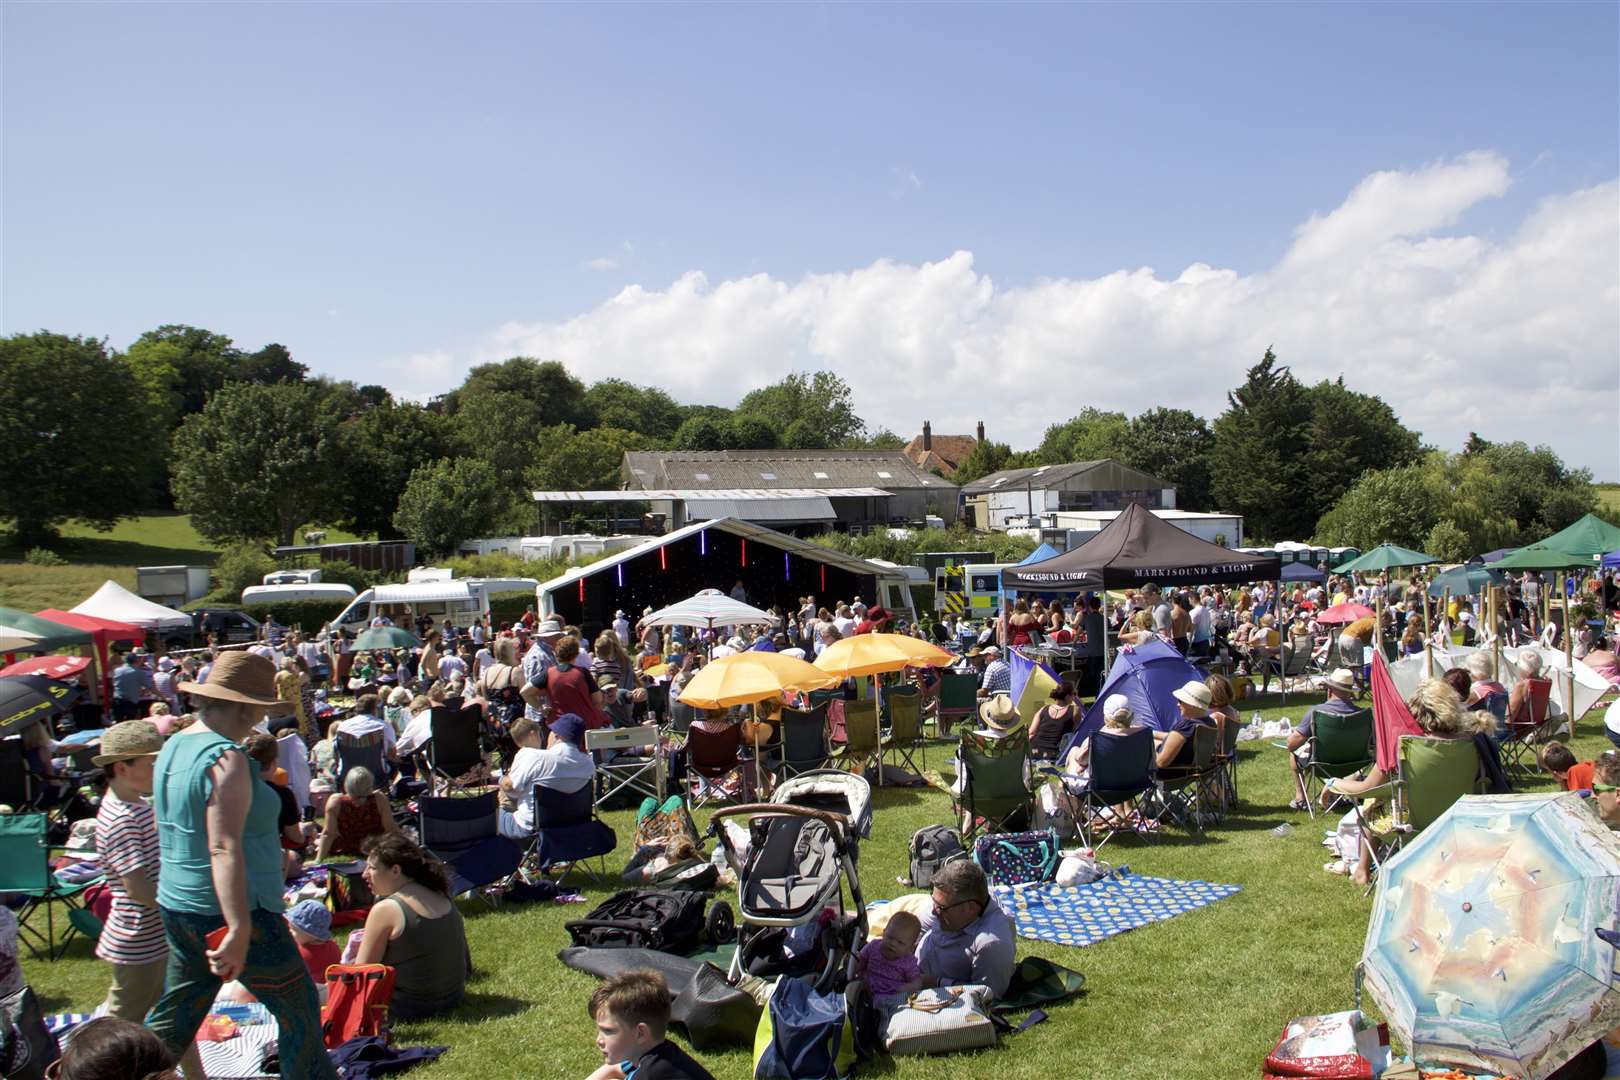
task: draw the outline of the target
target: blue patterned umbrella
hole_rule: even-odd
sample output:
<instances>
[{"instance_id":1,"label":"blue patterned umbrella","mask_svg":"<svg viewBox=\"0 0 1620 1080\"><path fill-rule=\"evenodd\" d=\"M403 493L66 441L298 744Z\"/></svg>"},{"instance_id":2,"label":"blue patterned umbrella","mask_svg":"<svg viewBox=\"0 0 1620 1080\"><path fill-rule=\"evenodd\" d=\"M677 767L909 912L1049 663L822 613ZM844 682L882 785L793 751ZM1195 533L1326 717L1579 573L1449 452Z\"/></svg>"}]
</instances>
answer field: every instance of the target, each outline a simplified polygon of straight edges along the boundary
<instances>
[{"instance_id":1,"label":"blue patterned umbrella","mask_svg":"<svg viewBox=\"0 0 1620 1080\"><path fill-rule=\"evenodd\" d=\"M1620 1022L1620 986L1616 980L1617 948L1596 932L1620 930L1620 841L1578 795L1465 796L1382 867L1361 964L1367 987L1414 1060L1530 1080L1542 1080Z\"/></svg>"}]
</instances>

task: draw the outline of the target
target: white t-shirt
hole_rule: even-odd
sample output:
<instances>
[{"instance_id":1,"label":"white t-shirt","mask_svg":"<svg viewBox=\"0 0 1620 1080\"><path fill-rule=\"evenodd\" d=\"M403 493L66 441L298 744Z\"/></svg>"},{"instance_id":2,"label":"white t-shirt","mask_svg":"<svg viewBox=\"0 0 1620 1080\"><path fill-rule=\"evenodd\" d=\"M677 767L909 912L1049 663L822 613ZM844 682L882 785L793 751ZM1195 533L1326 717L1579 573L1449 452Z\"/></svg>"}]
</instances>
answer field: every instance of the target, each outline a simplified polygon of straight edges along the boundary
<instances>
[{"instance_id":1,"label":"white t-shirt","mask_svg":"<svg viewBox=\"0 0 1620 1080\"><path fill-rule=\"evenodd\" d=\"M1605 710L1605 727L1610 733L1620 734L1620 700L1616 700Z\"/></svg>"},{"instance_id":2,"label":"white t-shirt","mask_svg":"<svg viewBox=\"0 0 1620 1080\"><path fill-rule=\"evenodd\" d=\"M841 637L847 637L856 624L856 620L853 617L841 616L833 619L833 624L838 631Z\"/></svg>"},{"instance_id":3,"label":"white t-shirt","mask_svg":"<svg viewBox=\"0 0 1620 1080\"><path fill-rule=\"evenodd\" d=\"M338 732L359 738L363 738L379 730L382 734L385 755L392 753L396 744L396 737L393 726L373 716L357 715L341 721L334 730Z\"/></svg>"},{"instance_id":4,"label":"white t-shirt","mask_svg":"<svg viewBox=\"0 0 1620 1080\"><path fill-rule=\"evenodd\" d=\"M594 779L595 770L594 758L568 743L560 743L556 746L543 749L523 747L517 751L508 775L511 789L518 804L513 814L516 825L523 833L532 833L534 829L534 803L531 790L539 783L565 793L576 792Z\"/></svg>"},{"instance_id":5,"label":"white t-shirt","mask_svg":"<svg viewBox=\"0 0 1620 1080\"><path fill-rule=\"evenodd\" d=\"M452 654L447 654L440 659L438 666L440 678L448 682L456 674L467 675L467 665L459 656Z\"/></svg>"},{"instance_id":6,"label":"white t-shirt","mask_svg":"<svg viewBox=\"0 0 1620 1080\"><path fill-rule=\"evenodd\" d=\"M413 754L420 750L426 742L431 740L431 709L422 709L406 722L397 742L398 750L401 756Z\"/></svg>"}]
</instances>

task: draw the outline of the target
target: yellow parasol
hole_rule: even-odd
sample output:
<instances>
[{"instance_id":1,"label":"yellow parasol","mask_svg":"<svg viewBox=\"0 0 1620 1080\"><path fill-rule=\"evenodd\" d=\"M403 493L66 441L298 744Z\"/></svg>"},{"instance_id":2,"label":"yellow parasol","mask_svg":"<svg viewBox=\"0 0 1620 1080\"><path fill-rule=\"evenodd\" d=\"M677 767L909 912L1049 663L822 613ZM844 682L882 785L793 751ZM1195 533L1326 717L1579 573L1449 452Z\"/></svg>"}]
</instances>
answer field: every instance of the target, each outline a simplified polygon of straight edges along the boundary
<instances>
[{"instance_id":1,"label":"yellow parasol","mask_svg":"<svg viewBox=\"0 0 1620 1080\"><path fill-rule=\"evenodd\" d=\"M747 651L718 659L704 667L687 685L679 697L680 702L699 708L715 709L757 702L780 696L784 691L807 692L836 685L838 679L804 661L776 653Z\"/></svg>"},{"instance_id":2,"label":"yellow parasol","mask_svg":"<svg viewBox=\"0 0 1620 1080\"><path fill-rule=\"evenodd\" d=\"M907 667L946 667L958 660L955 655L922 640L905 635L872 632L842 639L829 646L816 660L814 666L839 679L897 671Z\"/></svg>"}]
</instances>

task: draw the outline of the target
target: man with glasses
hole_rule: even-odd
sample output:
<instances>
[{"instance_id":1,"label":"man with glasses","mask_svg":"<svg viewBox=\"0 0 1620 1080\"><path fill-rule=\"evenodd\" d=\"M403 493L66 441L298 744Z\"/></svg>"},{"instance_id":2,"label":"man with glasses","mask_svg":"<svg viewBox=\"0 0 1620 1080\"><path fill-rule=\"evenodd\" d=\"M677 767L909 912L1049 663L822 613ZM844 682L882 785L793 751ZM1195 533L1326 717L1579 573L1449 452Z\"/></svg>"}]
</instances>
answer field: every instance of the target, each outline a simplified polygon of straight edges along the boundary
<instances>
[{"instance_id":1,"label":"man with glasses","mask_svg":"<svg viewBox=\"0 0 1620 1080\"><path fill-rule=\"evenodd\" d=\"M935 979L940 986L979 984L987 987L994 998L1005 994L1015 966L1014 923L990 897L988 882L982 868L965 858L950 862L933 877L932 910L922 918L924 932L916 951L923 975Z\"/></svg>"}]
</instances>

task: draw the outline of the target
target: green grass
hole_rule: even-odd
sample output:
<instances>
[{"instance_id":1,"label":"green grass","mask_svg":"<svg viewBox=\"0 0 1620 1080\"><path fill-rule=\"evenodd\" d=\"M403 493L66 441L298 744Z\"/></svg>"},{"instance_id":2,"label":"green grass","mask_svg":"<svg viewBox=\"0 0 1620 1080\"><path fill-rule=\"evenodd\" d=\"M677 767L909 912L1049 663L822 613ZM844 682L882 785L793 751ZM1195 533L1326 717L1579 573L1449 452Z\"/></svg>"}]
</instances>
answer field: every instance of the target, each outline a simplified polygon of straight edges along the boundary
<instances>
[{"instance_id":1,"label":"green grass","mask_svg":"<svg viewBox=\"0 0 1620 1080\"><path fill-rule=\"evenodd\" d=\"M1085 973L1088 989L1079 999L1052 1007L1050 1021L1003 1041L997 1050L939 1059L879 1060L862 1068L861 1075L1049 1080L1071 1075L1126 1080L1215 1080L1254 1076L1285 1022L1296 1015L1347 1009L1371 901L1346 879L1324 874L1323 826L1286 809L1289 791L1284 753L1265 742L1242 744L1240 782L1244 805L1201 842L1171 834L1151 847L1129 839L1106 845L1103 857L1150 875L1241 884L1243 891L1212 906L1081 949L1020 940L1020 952L1045 956ZM411 1073L425 1080L498 1077L582 1077L600 1063L584 1004L594 982L556 962L556 951L568 944L562 923L586 910L585 906L540 904L486 911L480 903L463 903L476 973L466 1003L449 1019L399 1026L401 1043L450 1045L441 1062ZM907 872L905 844L916 827L949 819L947 799L935 790L885 789L876 793L874 833L861 852L861 881L868 900L910 891L895 880ZM92 1008L105 992L107 973L81 940L55 965L25 959L25 970L47 1012ZM700 1055L718 1078L735 1080L752 1075L748 1050ZM1593 712L1586 718L1576 752L1587 759L1608 745ZM1297 716L1313 698L1292 697L1286 710L1262 698L1264 717ZM630 814L608 815L622 840L630 835ZM1286 820L1295 826L1291 836L1273 837L1270 829ZM929 748L930 768L944 761L944 748ZM616 870L628 855L623 849L608 864ZM591 889L593 904L610 889Z\"/></svg>"},{"instance_id":2,"label":"green grass","mask_svg":"<svg viewBox=\"0 0 1620 1080\"><path fill-rule=\"evenodd\" d=\"M1613 513L1620 513L1620 484L1596 484L1596 488L1599 501L1602 508Z\"/></svg>"}]
</instances>

